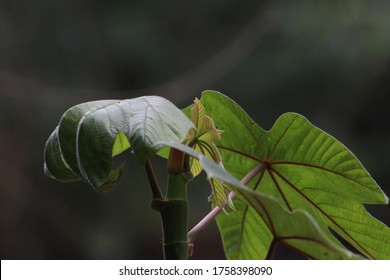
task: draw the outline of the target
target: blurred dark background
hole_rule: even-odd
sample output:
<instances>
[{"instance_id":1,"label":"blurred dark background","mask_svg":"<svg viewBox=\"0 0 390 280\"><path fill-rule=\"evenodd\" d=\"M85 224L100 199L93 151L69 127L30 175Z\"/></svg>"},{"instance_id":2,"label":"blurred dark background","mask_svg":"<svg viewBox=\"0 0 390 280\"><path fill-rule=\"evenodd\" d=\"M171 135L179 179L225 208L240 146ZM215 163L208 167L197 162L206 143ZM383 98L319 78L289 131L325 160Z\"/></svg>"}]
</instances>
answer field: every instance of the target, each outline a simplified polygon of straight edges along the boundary
<instances>
[{"instance_id":1,"label":"blurred dark background","mask_svg":"<svg viewBox=\"0 0 390 280\"><path fill-rule=\"evenodd\" d=\"M215 89L233 98L264 128L269 129L278 116L287 111L294 111L303 114L316 125L335 136L354 152L385 192L390 195L389 177L390 141L389 100L390 82L390 1L376 1L228 1L224 0L204 1L140 1L38 0L34 1L0 0L0 257L4 259L162 259L159 216L149 208L150 195L143 169L134 158L128 158L124 177L112 194L100 195L84 184L63 184L49 179L43 175L43 150L45 141L57 124L63 112L71 106L86 101L99 99L128 98L152 94L164 96L180 107L188 106L204 89ZM207 200L210 191L204 177L189 185L191 226L209 211ZM200 237L196 245L194 259L224 259L216 226L212 225ZM371 214L390 226L390 212L388 206L366 206ZM154 159L158 177L164 181L164 160ZM297 258L291 252L281 249L278 258Z\"/></svg>"}]
</instances>

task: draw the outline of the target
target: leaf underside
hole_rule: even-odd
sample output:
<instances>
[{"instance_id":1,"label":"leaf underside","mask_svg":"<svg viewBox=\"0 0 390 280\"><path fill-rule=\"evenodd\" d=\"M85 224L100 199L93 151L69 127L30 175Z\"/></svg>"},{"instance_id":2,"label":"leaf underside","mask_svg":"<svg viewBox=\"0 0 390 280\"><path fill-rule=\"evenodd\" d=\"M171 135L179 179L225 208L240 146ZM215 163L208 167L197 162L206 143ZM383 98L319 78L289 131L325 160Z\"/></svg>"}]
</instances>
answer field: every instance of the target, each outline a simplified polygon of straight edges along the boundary
<instances>
[{"instance_id":1,"label":"leaf underside","mask_svg":"<svg viewBox=\"0 0 390 280\"><path fill-rule=\"evenodd\" d=\"M183 112L166 99L156 96L146 96L138 98L125 100L109 100L95 101L76 105L64 113L59 124L46 143L44 157L44 169L46 174L55 179L66 182L74 181L82 179L100 191L109 191L121 176L123 164L117 169L112 169L112 157L130 148L138 158L143 165L150 156L157 152L154 144L159 141L166 141L183 142L193 125Z\"/></svg>"},{"instance_id":2,"label":"leaf underside","mask_svg":"<svg viewBox=\"0 0 390 280\"><path fill-rule=\"evenodd\" d=\"M381 259L390 259L390 231L388 227L371 216L365 209L363 204L387 204L389 200L359 161L346 147L333 137L311 124L306 118L294 113L286 113L277 120L271 130L266 131L261 128L248 116L244 110L233 101L218 92L208 91L203 93L201 101L206 109L206 113L212 117L215 123L224 133L217 145L222 157L225 168L237 178L242 178L257 165L263 164L267 167L255 177L248 185L252 190L270 195L291 211L303 209L318 222L319 226L329 239L335 242L339 242L329 230L331 228L368 258ZM263 258L267 252L272 238L268 232L267 219L260 218L254 207L242 202L234 202L237 210L229 215L219 215L217 220L224 244L225 253L229 259ZM269 216L275 227L282 226L286 232L290 231L287 226L278 221L277 217ZM295 240L291 246L308 249L308 244L302 245L302 240ZM285 238L273 236L281 242L286 242ZM252 201L251 195L245 200Z\"/></svg>"},{"instance_id":3,"label":"leaf underside","mask_svg":"<svg viewBox=\"0 0 390 280\"><path fill-rule=\"evenodd\" d=\"M258 222L258 226L254 225L249 227L235 217L240 211L233 211L228 215L220 215L232 220L241 227L245 227L243 234L238 235L241 241L240 256L231 259L264 259L267 253L269 245L274 238L298 250L313 259L360 259L360 256L350 252L335 242L329 239L313 218L304 210L295 210L291 212L284 207L276 200L265 193L253 191L241 183L220 165L194 150L182 144L166 142L163 142L159 145L172 147L184 152L193 157L197 158L206 172L209 180L216 179L228 184L253 211L250 214L247 210L246 215L252 215L245 218ZM228 227L223 229L231 235L236 235L235 227ZM233 245L231 251L236 250ZM260 238L263 242L258 242Z\"/></svg>"}]
</instances>

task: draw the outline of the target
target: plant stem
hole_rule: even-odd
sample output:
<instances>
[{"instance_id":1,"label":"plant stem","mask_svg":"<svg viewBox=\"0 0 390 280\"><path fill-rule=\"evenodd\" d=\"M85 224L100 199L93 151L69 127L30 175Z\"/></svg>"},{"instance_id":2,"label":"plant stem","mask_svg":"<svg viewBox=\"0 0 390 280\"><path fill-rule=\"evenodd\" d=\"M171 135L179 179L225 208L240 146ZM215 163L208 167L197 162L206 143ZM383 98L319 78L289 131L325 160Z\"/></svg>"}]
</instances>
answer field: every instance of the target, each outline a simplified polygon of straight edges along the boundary
<instances>
[{"instance_id":1,"label":"plant stem","mask_svg":"<svg viewBox=\"0 0 390 280\"><path fill-rule=\"evenodd\" d=\"M189 249L187 237L188 225L188 210L187 187L187 181L184 175L184 153L175 149L171 149L168 161L168 176L166 200L163 206L159 211L161 216L163 231L163 245L164 259L170 259L175 260L184 259L188 259Z\"/></svg>"},{"instance_id":2,"label":"plant stem","mask_svg":"<svg viewBox=\"0 0 390 280\"><path fill-rule=\"evenodd\" d=\"M188 242L192 248L193 244L197 238L204 229L219 213L223 211L223 208L217 206L211 210L198 224L189 231L187 236L188 238ZM257 175L261 172L263 171L268 167L264 164L260 162L259 164L248 173L247 173L241 181L242 184L246 185ZM229 198L233 200L236 196L235 192L230 192L229 197ZM225 207L227 203L225 203L224 206Z\"/></svg>"},{"instance_id":3,"label":"plant stem","mask_svg":"<svg viewBox=\"0 0 390 280\"><path fill-rule=\"evenodd\" d=\"M167 201L165 207L160 212L163 228L163 245L164 259L188 259L188 242L187 238L188 222L188 211L187 188L187 182L181 174L169 174L168 177Z\"/></svg>"}]
</instances>

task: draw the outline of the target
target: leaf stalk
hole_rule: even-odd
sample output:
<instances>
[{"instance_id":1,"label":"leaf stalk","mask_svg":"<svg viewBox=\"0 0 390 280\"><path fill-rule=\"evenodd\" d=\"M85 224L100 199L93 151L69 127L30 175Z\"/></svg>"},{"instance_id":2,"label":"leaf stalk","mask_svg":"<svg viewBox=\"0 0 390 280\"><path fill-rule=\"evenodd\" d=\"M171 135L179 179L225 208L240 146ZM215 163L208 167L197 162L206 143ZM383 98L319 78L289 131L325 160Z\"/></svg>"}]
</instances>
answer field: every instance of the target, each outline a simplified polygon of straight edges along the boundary
<instances>
[{"instance_id":1,"label":"leaf stalk","mask_svg":"<svg viewBox=\"0 0 390 280\"><path fill-rule=\"evenodd\" d=\"M150 205L152 209L153 209L159 212L161 211L163 207L165 207L167 201L165 197L163 195L160 188L157 180L151 163L148 159L145 164L145 168L149 183L152 193L152 200Z\"/></svg>"},{"instance_id":2,"label":"leaf stalk","mask_svg":"<svg viewBox=\"0 0 390 280\"><path fill-rule=\"evenodd\" d=\"M193 251L193 245L195 241L203 230L204 230L209 223L214 220L217 215L223 211L223 207L220 207L216 206L196 225L189 231L187 236L190 246L191 250L190 255L192 255ZM257 166L247 173L241 181L242 184L246 185L257 175L263 171L267 169L267 165L263 163L260 162ZM236 197L236 195L233 191L229 193L229 199L232 200ZM227 206L227 202L225 202L224 207Z\"/></svg>"}]
</instances>

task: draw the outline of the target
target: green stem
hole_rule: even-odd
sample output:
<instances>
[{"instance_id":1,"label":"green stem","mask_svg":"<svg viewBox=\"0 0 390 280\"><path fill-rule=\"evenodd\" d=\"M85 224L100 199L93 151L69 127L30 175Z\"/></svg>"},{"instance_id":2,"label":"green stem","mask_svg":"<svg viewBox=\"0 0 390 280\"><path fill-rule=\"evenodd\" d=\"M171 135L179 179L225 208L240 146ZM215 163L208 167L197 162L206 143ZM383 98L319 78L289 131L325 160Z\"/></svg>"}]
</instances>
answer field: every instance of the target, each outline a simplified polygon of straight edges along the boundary
<instances>
[{"instance_id":1,"label":"green stem","mask_svg":"<svg viewBox=\"0 0 390 280\"><path fill-rule=\"evenodd\" d=\"M187 187L187 180L185 176L184 166L185 154L178 150L171 148L167 164L168 173L167 192L163 207L159 210L162 222L163 232L163 245L164 259L180 260L181 259L188 259L189 249L187 237L188 225L188 210Z\"/></svg>"},{"instance_id":2,"label":"green stem","mask_svg":"<svg viewBox=\"0 0 390 280\"><path fill-rule=\"evenodd\" d=\"M188 211L187 188L187 180L180 174L174 174L168 173L167 201L166 204L160 212L163 228L163 245L164 259L188 259L188 253L189 251L187 238L188 222Z\"/></svg>"},{"instance_id":3,"label":"green stem","mask_svg":"<svg viewBox=\"0 0 390 280\"><path fill-rule=\"evenodd\" d=\"M150 161L149 160L145 163L145 167L152 193L152 198L151 207L160 213L163 231L163 245L164 259L188 259L188 253L189 253L187 237L188 225L188 210L187 187L187 180L184 175L184 153L177 150L172 149L168 161L168 172L167 193L165 198L162 194L157 181Z\"/></svg>"}]
</instances>

